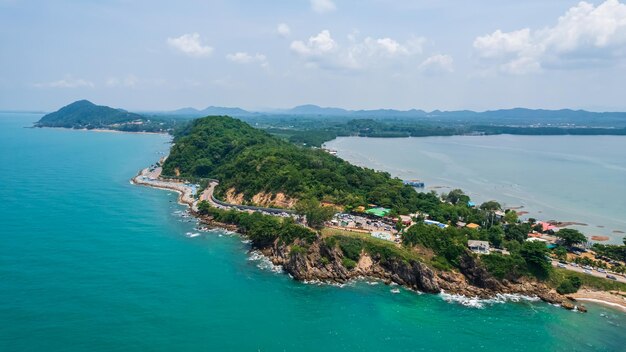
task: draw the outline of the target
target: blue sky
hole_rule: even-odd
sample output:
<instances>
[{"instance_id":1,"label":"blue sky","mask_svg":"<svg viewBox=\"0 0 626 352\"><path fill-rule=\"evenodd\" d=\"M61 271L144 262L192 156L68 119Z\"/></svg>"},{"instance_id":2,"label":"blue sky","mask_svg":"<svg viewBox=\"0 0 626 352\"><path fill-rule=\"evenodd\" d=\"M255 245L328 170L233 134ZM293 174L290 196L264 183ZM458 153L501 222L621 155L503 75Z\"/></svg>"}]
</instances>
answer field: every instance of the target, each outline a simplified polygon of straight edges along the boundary
<instances>
[{"instance_id":1,"label":"blue sky","mask_svg":"<svg viewBox=\"0 0 626 352\"><path fill-rule=\"evenodd\" d=\"M78 99L134 110L168 110L182 107L237 106L250 109L283 108L308 103L354 109L383 108L441 110L466 109L482 110L516 107L543 108L583 108L598 111L626 111L626 2L615 0L578 2L561 0L491 1L327 0L235 1L73 0L41 1L0 0L0 109L35 109L52 110Z\"/></svg>"}]
</instances>

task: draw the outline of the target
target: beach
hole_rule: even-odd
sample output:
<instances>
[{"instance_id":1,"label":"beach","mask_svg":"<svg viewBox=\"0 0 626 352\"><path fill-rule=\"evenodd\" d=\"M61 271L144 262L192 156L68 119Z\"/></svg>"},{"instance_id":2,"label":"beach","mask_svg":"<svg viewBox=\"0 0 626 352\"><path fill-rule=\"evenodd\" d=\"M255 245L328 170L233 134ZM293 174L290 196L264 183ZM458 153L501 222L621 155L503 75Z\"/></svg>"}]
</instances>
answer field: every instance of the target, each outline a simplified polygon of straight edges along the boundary
<instances>
[{"instance_id":1,"label":"beach","mask_svg":"<svg viewBox=\"0 0 626 352\"><path fill-rule=\"evenodd\" d=\"M621 311L626 312L626 292L619 292L613 291L609 292L603 291L598 291L586 289L582 288L577 293L567 296L576 301L587 302L591 302L601 304L613 308L623 310Z\"/></svg>"}]
</instances>

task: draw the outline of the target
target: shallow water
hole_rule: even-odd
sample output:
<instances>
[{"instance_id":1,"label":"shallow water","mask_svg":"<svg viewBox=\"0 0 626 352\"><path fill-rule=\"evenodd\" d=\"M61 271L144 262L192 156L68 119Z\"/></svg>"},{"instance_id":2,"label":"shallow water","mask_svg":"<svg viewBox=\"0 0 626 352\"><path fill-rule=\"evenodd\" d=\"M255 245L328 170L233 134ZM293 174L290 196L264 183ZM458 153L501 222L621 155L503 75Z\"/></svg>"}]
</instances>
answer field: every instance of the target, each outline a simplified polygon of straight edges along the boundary
<instances>
[{"instance_id":1,"label":"shallow water","mask_svg":"<svg viewBox=\"0 0 626 352\"><path fill-rule=\"evenodd\" d=\"M310 351L451 350L620 351L625 343L626 314L592 304L588 314L570 312L543 303L523 300L516 303L479 302L484 308L468 307L441 297L402 290L398 295L390 292L391 287L361 281L340 287L295 282L259 257L248 253L248 245L237 236L220 231L204 232L195 230L192 219L180 217L184 208L176 203L176 193L129 185L129 179L141 168L157 160L169 146L166 136L104 133L47 129L25 129L38 115L0 114L0 275L0 351L194 351L215 350Z\"/></svg>"},{"instance_id":2,"label":"shallow water","mask_svg":"<svg viewBox=\"0 0 626 352\"><path fill-rule=\"evenodd\" d=\"M525 136L499 135L495 136L466 136L411 138L378 138L342 137L325 144L329 148L337 150L340 157L359 165L387 171L393 175L405 179L419 179L425 182L429 189L446 192L453 188L461 188L479 203L494 198L507 206L516 207L523 206L521 210L530 212L527 216L545 220L574 221L589 225L575 227L589 235L605 235L611 237L612 242L621 243L626 227L626 136Z\"/></svg>"}]
</instances>

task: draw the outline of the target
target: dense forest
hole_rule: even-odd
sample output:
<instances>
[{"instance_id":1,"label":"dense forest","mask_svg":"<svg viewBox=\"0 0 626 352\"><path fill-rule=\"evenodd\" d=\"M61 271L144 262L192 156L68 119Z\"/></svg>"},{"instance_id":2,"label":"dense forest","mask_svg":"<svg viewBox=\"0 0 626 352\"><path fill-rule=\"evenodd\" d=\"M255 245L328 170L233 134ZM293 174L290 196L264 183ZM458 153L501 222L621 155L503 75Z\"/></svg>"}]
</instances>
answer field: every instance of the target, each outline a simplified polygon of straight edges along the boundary
<instances>
[{"instance_id":1,"label":"dense forest","mask_svg":"<svg viewBox=\"0 0 626 352\"><path fill-rule=\"evenodd\" d=\"M189 178L214 178L220 181L218 195L231 188L235 189L237 193L243 193L248 202L258 192L282 192L291 197L300 199L313 198L352 207L361 205L374 204L394 209L400 213L412 212L433 201L432 196L418 193L412 188L403 184L401 180L392 178L389 174L355 166L321 150L300 147L273 136L266 132L252 127L242 121L228 117L205 117L194 121L176 137L169 157L164 164L163 174L173 176L178 175Z\"/></svg>"},{"instance_id":2,"label":"dense forest","mask_svg":"<svg viewBox=\"0 0 626 352\"><path fill-rule=\"evenodd\" d=\"M351 136L389 138L439 136L466 135L496 135L501 134L524 135L626 135L626 128L579 127L553 126L516 126L494 125L470 125L452 122L444 124L430 122L403 120L356 119L345 122L321 122L315 127L305 123L292 123L289 129L276 127L268 128L269 132L285 138L294 143L309 146L320 147L326 142L341 136Z\"/></svg>"}]
</instances>

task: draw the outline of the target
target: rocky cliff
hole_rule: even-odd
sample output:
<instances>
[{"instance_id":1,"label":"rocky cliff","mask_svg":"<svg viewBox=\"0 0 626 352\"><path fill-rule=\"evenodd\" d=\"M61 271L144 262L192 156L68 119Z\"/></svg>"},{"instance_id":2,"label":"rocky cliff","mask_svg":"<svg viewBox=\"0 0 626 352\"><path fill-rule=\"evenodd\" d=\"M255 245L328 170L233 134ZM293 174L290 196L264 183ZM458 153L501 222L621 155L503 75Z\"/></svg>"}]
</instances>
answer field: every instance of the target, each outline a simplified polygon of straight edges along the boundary
<instances>
[{"instance_id":1,"label":"rocky cliff","mask_svg":"<svg viewBox=\"0 0 626 352\"><path fill-rule=\"evenodd\" d=\"M296 243L298 250L291 250L292 246L287 246L277 241L270 247L261 250L274 264L283 266L284 270L297 280L304 281L318 281L344 283L357 277L368 277L380 279L387 283L393 282L411 289L429 293L438 293L443 292L471 297L490 298L500 294L519 294L527 296L536 296L549 303L560 304L569 309L574 308L566 298L544 284L526 279L518 282L499 281L489 274L470 253L466 253L461 259L461 268L458 272L454 271L442 271L434 270L424 263L414 260L383 259L363 252L356 266L350 269L345 267L343 263L344 255L339 247L330 247L322 241L317 241L309 245L300 243Z\"/></svg>"}]
</instances>

